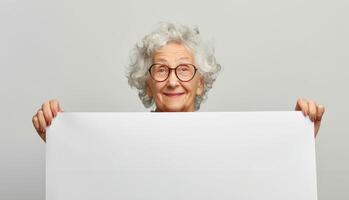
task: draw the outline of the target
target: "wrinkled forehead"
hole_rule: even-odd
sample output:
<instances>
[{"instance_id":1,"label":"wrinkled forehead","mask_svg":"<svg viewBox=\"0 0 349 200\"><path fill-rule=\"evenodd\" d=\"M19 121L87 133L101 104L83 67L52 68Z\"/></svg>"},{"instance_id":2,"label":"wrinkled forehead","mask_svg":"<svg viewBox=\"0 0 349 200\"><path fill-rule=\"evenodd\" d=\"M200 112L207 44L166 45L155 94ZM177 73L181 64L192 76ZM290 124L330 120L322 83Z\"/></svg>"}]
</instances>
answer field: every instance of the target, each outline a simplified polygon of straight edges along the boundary
<instances>
[{"instance_id":1,"label":"wrinkled forehead","mask_svg":"<svg viewBox=\"0 0 349 200\"><path fill-rule=\"evenodd\" d=\"M189 48L184 44L176 42L169 42L153 53L152 58L153 62L169 63L186 62L193 63L195 62L194 55L191 49Z\"/></svg>"}]
</instances>

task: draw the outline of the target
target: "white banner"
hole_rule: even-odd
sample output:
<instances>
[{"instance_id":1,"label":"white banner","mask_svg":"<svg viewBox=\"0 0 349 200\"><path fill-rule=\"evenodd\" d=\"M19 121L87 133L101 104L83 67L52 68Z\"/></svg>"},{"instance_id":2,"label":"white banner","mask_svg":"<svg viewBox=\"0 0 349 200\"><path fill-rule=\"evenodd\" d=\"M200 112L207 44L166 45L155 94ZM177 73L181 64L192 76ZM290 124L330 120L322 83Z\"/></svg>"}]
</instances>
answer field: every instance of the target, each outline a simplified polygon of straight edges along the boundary
<instances>
[{"instance_id":1,"label":"white banner","mask_svg":"<svg viewBox=\"0 0 349 200\"><path fill-rule=\"evenodd\" d=\"M46 162L46 200L188 200L317 200L315 145L313 125L309 119L304 117L301 112L283 112L202 112L166 113L60 113L47 131Z\"/></svg>"}]
</instances>

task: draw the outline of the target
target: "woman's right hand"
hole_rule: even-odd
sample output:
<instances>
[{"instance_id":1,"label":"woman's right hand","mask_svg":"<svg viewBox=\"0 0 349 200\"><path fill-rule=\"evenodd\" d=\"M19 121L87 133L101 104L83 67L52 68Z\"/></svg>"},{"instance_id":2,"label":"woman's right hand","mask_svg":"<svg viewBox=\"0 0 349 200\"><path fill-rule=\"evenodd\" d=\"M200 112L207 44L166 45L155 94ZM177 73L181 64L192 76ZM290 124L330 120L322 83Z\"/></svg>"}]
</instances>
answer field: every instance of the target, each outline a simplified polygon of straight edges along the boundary
<instances>
[{"instance_id":1,"label":"woman's right hand","mask_svg":"<svg viewBox=\"0 0 349 200\"><path fill-rule=\"evenodd\" d=\"M37 132L41 138L45 141L46 141L46 127L50 126L52 122L53 118L57 116L58 112L63 112L63 111L60 107L58 100L54 99L53 99L43 103L41 107L33 117L32 120L34 126Z\"/></svg>"}]
</instances>

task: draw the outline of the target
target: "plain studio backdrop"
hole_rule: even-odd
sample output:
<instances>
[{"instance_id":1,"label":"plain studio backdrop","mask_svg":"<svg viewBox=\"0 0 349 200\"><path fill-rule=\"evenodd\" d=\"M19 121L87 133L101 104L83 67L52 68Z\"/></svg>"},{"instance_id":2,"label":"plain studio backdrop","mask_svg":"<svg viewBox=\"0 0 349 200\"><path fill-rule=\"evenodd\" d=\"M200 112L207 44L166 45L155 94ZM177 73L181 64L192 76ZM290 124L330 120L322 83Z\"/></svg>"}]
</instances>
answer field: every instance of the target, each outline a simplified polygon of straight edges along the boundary
<instances>
[{"instance_id":1,"label":"plain studio backdrop","mask_svg":"<svg viewBox=\"0 0 349 200\"><path fill-rule=\"evenodd\" d=\"M65 111L92 111L115 112L121 111L140 112L148 112L141 103L135 90L129 88L125 75L131 49L145 34L153 30L160 21L170 21L199 26L203 39L214 44L217 58L223 69L208 96L200 111L230 111L293 110L297 99L303 97L315 100L326 107L323 123L316 141L318 186L319 199L349 199L348 187L349 183L349 136L347 128L349 94L349 65L348 58L349 52L348 1L313 0L309 1L297 0L293 1L259 0L214 1L210 2L181 0L171 1L95 1L61 0L50 1L38 0L0 0L0 90L1 94L0 185L0 199L28 199L43 200L45 196L45 144L36 133L32 125L31 119L44 101L53 98L59 99Z\"/></svg>"}]
</instances>

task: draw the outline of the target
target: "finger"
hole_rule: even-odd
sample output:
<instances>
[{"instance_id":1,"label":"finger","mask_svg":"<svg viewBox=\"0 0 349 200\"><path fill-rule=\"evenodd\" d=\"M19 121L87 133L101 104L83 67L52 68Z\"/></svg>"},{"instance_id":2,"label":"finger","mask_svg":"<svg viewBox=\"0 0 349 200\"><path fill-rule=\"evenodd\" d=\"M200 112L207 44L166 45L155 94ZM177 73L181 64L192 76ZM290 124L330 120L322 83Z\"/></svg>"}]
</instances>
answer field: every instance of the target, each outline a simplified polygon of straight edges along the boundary
<instances>
[{"instance_id":1,"label":"finger","mask_svg":"<svg viewBox=\"0 0 349 200\"><path fill-rule=\"evenodd\" d=\"M317 136L321 123L321 121L315 121L314 126L315 138Z\"/></svg>"},{"instance_id":2,"label":"finger","mask_svg":"<svg viewBox=\"0 0 349 200\"><path fill-rule=\"evenodd\" d=\"M304 99L298 99L297 102L295 110L302 111L303 115L306 116L307 116L308 112L308 105L306 100Z\"/></svg>"},{"instance_id":3,"label":"finger","mask_svg":"<svg viewBox=\"0 0 349 200\"><path fill-rule=\"evenodd\" d=\"M310 120L314 122L316 118L317 111L317 107L315 102L311 100L309 101L308 102L308 110L309 118L312 119Z\"/></svg>"},{"instance_id":4,"label":"finger","mask_svg":"<svg viewBox=\"0 0 349 200\"><path fill-rule=\"evenodd\" d=\"M37 115L40 127L40 131L41 133L45 133L46 127L46 122L43 111L41 110L39 110Z\"/></svg>"},{"instance_id":5,"label":"finger","mask_svg":"<svg viewBox=\"0 0 349 200\"><path fill-rule=\"evenodd\" d=\"M59 103L58 101L58 106L59 112L64 112Z\"/></svg>"},{"instance_id":6,"label":"finger","mask_svg":"<svg viewBox=\"0 0 349 200\"><path fill-rule=\"evenodd\" d=\"M50 107L50 103L49 102L45 102L42 106L42 108L46 122L46 125L50 125L52 120L52 112Z\"/></svg>"},{"instance_id":7,"label":"finger","mask_svg":"<svg viewBox=\"0 0 349 200\"><path fill-rule=\"evenodd\" d=\"M54 118L55 116L56 118L58 111L59 113L59 104L58 106L59 102L56 100L50 100L50 107Z\"/></svg>"},{"instance_id":8,"label":"finger","mask_svg":"<svg viewBox=\"0 0 349 200\"><path fill-rule=\"evenodd\" d=\"M35 114L32 119L32 120L34 127L39 134L40 131L40 125L38 119L38 118Z\"/></svg>"},{"instance_id":9,"label":"finger","mask_svg":"<svg viewBox=\"0 0 349 200\"><path fill-rule=\"evenodd\" d=\"M325 107L323 105L319 105L318 104L317 109L316 121L321 121L323 115L325 111Z\"/></svg>"},{"instance_id":10,"label":"finger","mask_svg":"<svg viewBox=\"0 0 349 200\"><path fill-rule=\"evenodd\" d=\"M46 142L46 134L44 133L39 135L41 136L40 137Z\"/></svg>"},{"instance_id":11,"label":"finger","mask_svg":"<svg viewBox=\"0 0 349 200\"><path fill-rule=\"evenodd\" d=\"M39 136L46 142L46 135L44 131L43 133L41 129L40 131L40 126L39 121L37 116L34 116L33 119L33 123L36 130Z\"/></svg>"}]
</instances>

